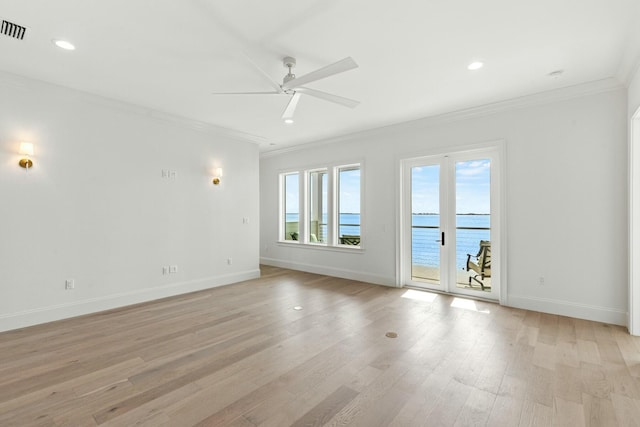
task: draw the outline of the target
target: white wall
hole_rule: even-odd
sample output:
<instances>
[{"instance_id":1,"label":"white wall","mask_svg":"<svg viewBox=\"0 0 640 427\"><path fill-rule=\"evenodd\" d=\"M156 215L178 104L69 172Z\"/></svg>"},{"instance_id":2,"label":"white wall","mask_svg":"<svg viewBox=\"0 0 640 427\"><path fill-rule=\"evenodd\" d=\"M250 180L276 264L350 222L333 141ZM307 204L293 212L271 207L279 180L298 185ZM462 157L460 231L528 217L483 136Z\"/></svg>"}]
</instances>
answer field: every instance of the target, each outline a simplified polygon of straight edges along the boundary
<instances>
[{"instance_id":1,"label":"white wall","mask_svg":"<svg viewBox=\"0 0 640 427\"><path fill-rule=\"evenodd\" d=\"M3 73L0 77L0 298L0 331L229 283L259 276L258 263L258 149L256 145L205 129L198 130L186 122L136 107ZM18 166L18 146L22 139L35 144L34 168L28 172ZM211 170L216 166L224 167L224 179L219 187L212 186ZM177 274L162 275L164 265L178 265ZM178 172L174 180L162 178L162 169ZM75 279L75 290L66 291L64 281L69 278ZM227 257L233 257L233 265L227 265ZM249 224L243 224L243 217L249 218Z\"/></svg>"},{"instance_id":2,"label":"white wall","mask_svg":"<svg viewBox=\"0 0 640 427\"><path fill-rule=\"evenodd\" d=\"M445 147L452 148L488 141L504 140L506 144L506 160L507 272L502 284L507 286L507 305L625 325L627 309L627 196L626 91L620 86L599 82L593 85L530 98L437 119L427 119L352 136L333 144L311 145L301 150L262 155L260 163L261 207L261 262L358 279L389 285L396 285L396 208L399 160ZM364 160L363 182L365 186L366 248L363 253L332 252L277 244L278 204L277 174L282 170L311 166L331 160L346 161ZM539 276L545 276L545 286L538 285Z\"/></svg>"}]
</instances>

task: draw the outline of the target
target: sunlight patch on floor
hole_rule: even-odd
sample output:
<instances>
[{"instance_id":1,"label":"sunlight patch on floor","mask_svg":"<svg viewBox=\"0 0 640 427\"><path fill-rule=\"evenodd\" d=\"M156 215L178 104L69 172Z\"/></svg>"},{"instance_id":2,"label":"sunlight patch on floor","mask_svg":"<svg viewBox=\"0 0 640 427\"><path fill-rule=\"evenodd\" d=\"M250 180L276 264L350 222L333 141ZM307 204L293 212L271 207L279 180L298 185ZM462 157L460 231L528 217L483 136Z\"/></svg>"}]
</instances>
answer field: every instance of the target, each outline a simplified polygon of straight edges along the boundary
<instances>
[{"instance_id":1,"label":"sunlight patch on floor","mask_svg":"<svg viewBox=\"0 0 640 427\"><path fill-rule=\"evenodd\" d=\"M415 290L409 289L401 297L405 298L422 301L433 302L438 295L437 294L424 291Z\"/></svg>"},{"instance_id":2,"label":"sunlight patch on floor","mask_svg":"<svg viewBox=\"0 0 640 427\"><path fill-rule=\"evenodd\" d=\"M464 309L482 313L490 314L490 310L486 309L480 310L477 307L476 302L472 300L455 297L451 303L451 307Z\"/></svg>"}]
</instances>

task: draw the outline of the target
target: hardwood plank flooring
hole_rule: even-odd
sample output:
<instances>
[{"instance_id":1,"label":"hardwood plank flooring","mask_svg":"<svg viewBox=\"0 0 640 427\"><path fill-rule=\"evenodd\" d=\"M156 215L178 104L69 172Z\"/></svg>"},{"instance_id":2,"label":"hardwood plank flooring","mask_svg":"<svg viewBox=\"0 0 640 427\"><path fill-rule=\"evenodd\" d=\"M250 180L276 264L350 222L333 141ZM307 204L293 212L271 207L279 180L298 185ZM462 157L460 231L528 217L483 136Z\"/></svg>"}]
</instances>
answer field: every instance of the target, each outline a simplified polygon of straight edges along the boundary
<instances>
[{"instance_id":1,"label":"hardwood plank flooring","mask_svg":"<svg viewBox=\"0 0 640 427\"><path fill-rule=\"evenodd\" d=\"M0 426L321 426L615 426L640 425L640 338L631 337L623 327L516 309L478 301L464 309L453 303L454 297L438 294L429 299L408 297L414 292L262 265L260 279L0 334ZM385 336L386 332L397 332L396 339Z\"/></svg>"}]
</instances>

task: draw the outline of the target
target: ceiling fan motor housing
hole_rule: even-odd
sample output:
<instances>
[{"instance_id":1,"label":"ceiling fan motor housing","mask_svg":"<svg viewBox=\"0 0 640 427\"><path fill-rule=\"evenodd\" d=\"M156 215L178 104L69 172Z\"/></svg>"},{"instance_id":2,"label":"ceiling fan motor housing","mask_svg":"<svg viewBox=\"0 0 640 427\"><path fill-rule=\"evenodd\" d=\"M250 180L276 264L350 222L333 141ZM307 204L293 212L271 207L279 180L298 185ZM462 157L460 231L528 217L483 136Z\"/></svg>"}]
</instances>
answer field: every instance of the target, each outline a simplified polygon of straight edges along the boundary
<instances>
[{"instance_id":1,"label":"ceiling fan motor housing","mask_svg":"<svg viewBox=\"0 0 640 427\"><path fill-rule=\"evenodd\" d=\"M295 67L296 65L296 59L292 57L288 57L288 56L283 58L283 64L285 68L289 68L291 69Z\"/></svg>"},{"instance_id":2,"label":"ceiling fan motor housing","mask_svg":"<svg viewBox=\"0 0 640 427\"><path fill-rule=\"evenodd\" d=\"M290 81L295 79L295 74L292 73L292 69L296 66L296 59L292 57L286 57L284 58L283 59L283 63L284 67L288 68L288 74L284 76L283 81L283 85Z\"/></svg>"}]
</instances>

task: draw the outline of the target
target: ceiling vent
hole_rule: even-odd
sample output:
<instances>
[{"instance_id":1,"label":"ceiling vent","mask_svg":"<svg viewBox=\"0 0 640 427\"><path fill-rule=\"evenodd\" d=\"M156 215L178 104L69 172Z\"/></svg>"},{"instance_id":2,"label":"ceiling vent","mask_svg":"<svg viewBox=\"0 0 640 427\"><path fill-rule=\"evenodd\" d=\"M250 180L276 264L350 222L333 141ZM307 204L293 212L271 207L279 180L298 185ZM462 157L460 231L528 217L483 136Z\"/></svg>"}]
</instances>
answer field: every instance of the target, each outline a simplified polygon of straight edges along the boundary
<instances>
[{"instance_id":1,"label":"ceiling vent","mask_svg":"<svg viewBox=\"0 0 640 427\"><path fill-rule=\"evenodd\" d=\"M27 28L3 19L0 28L0 33L5 35L19 40L23 40L26 33Z\"/></svg>"}]
</instances>

